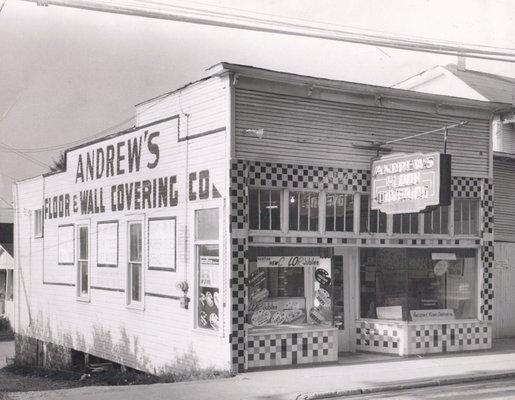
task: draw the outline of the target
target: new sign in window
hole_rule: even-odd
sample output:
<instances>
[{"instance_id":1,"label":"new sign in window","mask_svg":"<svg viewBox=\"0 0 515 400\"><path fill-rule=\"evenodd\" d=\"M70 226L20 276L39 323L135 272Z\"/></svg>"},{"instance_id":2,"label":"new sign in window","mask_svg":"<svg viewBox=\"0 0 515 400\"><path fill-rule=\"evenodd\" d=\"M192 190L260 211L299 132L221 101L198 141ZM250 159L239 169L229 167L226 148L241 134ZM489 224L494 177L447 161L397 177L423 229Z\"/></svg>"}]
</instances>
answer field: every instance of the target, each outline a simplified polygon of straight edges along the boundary
<instances>
[{"instance_id":1,"label":"new sign in window","mask_svg":"<svg viewBox=\"0 0 515 400\"><path fill-rule=\"evenodd\" d=\"M251 328L270 327L274 328L315 325L322 326L333 326L331 259L318 256L298 255L300 256L283 255L285 256L259 256L249 261L249 310L247 318Z\"/></svg>"}]
</instances>

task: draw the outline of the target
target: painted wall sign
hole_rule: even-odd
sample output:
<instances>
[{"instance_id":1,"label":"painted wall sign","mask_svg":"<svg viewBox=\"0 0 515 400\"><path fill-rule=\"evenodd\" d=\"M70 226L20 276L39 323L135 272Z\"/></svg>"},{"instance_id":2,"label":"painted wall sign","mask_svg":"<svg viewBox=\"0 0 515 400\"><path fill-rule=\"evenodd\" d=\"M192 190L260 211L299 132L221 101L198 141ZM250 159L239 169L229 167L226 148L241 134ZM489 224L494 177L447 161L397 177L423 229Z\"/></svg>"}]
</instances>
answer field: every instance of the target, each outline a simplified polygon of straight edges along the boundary
<instances>
[{"instance_id":1,"label":"painted wall sign","mask_svg":"<svg viewBox=\"0 0 515 400\"><path fill-rule=\"evenodd\" d=\"M451 161L450 155L435 152L433 153L395 154L386 156L373 160L371 168L372 174L372 195L371 208L389 214L407 213L418 212L429 206L444 205L450 205Z\"/></svg>"},{"instance_id":2,"label":"painted wall sign","mask_svg":"<svg viewBox=\"0 0 515 400\"><path fill-rule=\"evenodd\" d=\"M455 320L454 310L452 309L432 309L428 310L410 310L412 321L428 321L443 320L441 319L448 320L448 319Z\"/></svg>"},{"instance_id":3,"label":"painted wall sign","mask_svg":"<svg viewBox=\"0 0 515 400\"><path fill-rule=\"evenodd\" d=\"M257 268L264 268L279 267L283 268L288 267L319 267L320 263L320 257L313 256L257 256Z\"/></svg>"},{"instance_id":4,"label":"painted wall sign","mask_svg":"<svg viewBox=\"0 0 515 400\"><path fill-rule=\"evenodd\" d=\"M43 207L44 216L46 220L62 218L78 215L101 214L106 212L131 211L172 207L178 206L179 198L186 198L191 201L222 197L213 183L208 169L189 171L186 176L183 168L174 175L174 171L168 171L167 164L173 155L161 142L170 130L171 121L155 125L148 129L141 129L123 135L116 139L110 139L97 144L74 150L67 154L67 160L70 164L64 173L63 180L69 180L74 190L45 197ZM186 179L188 184L185 195L180 196L180 191L184 186L181 179Z\"/></svg>"},{"instance_id":5,"label":"painted wall sign","mask_svg":"<svg viewBox=\"0 0 515 400\"><path fill-rule=\"evenodd\" d=\"M402 320L402 306L387 306L383 307L376 307L376 311L377 317L380 319L397 320Z\"/></svg>"}]
</instances>

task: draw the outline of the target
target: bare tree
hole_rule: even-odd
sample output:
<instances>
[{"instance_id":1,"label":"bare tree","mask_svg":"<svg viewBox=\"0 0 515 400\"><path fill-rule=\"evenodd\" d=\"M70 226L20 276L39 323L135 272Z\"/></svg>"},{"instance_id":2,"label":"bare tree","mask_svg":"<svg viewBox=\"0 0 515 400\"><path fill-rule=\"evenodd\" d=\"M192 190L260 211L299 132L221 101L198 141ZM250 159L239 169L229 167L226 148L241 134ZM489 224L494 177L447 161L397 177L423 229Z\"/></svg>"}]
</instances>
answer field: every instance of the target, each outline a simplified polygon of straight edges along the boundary
<instances>
[{"instance_id":1,"label":"bare tree","mask_svg":"<svg viewBox=\"0 0 515 400\"><path fill-rule=\"evenodd\" d=\"M51 172L55 172L64 171L66 167L66 160L65 153L61 152L57 160L55 158L53 161L52 165L49 166Z\"/></svg>"}]
</instances>

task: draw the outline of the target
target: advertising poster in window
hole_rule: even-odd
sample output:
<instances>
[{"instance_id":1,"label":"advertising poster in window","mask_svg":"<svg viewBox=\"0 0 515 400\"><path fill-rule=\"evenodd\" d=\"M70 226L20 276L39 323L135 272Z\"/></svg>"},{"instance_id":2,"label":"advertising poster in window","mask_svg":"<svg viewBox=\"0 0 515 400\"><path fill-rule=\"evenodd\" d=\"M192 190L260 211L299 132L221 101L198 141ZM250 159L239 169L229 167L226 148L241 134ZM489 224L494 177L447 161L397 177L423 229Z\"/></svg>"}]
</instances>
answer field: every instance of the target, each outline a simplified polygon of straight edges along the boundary
<instances>
[{"instance_id":1,"label":"advertising poster in window","mask_svg":"<svg viewBox=\"0 0 515 400\"><path fill-rule=\"evenodd\" d=\"M99 223L97 227L97 264L100 266L117 266L118 262L118 222L112 223Z\"/></svg>"},{"instance_id":2,"label":"advertising poster in window","mask_svg":"<svg viewBox=\"0 0 515 400\"><path fill-rule=\"evenodd\" d=\"M199 255L199 292L198 323L200 327L217 331L219 330L219 256L207 256Z\"/></svg>"},{"instance_id":3,"label":"advertising poster in window","mask_svg":"<svg viewBox=\"0 0 515 400\"><path fill-rule=\"evenodd\" d=\"M310 309L309 314L310 321L315 324L322 325L328 325L332 323L332 288L331 265L331 259L326 258L324 259L320 259L318 267L314 271L314 284L315 294L313 307Z\"/></svg>"},{"instance_id":4,"label":"advertising poster in window","mask_svg":"<svg viewBox=\"0 0 515 400\"><path fill-rule=\"evenodd\" d=\"M163 219L149 220L149 244L148 248L149 268L164 268L174 270L176 258L175 252L176 248L176 232L175 219L169 218L171 219Z\"/></svg>"},{"instance_id":5,"label":"advertising poster in window","mask_svg":"<svg viewBox=\"0 0 515 400\"><path fill-rule=\"evenodd\" d=\"M58 264L74 264L74 225L66 225L64 226L59 226L58 231Z\"/></svg>"}]
</instances>

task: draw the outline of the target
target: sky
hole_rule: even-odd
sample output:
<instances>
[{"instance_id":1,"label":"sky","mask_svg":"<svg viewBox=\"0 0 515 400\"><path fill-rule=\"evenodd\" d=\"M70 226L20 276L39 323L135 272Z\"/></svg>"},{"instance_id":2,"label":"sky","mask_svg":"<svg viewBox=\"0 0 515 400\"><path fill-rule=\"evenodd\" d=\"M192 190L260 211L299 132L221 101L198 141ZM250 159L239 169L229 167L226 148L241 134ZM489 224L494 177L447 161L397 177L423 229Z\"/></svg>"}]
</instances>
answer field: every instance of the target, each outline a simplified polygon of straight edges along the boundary
<instances>
[{"instance_id":1,"label":"sky","mask_svg":"<svg viewBox=\"0 0 515 400\"><path fill-rule=\"evenodd\" d=\"M38 149L77 141L104 131L111 133L133 125L134 105L203 77L207 67L223 61L334 79L389 86L431 67L456 62L456 57L404 51L338 42L240 30L105 13L54 6L43 7L29 2L8 0L0 13L0 143L20 149ZM237 13L237 9L276 16L335 24L355 28L515 49L515 2L508 0L416 0L282 0L248 0L244 2L233 0L202 0L186 2L170 0L170 3ZM59 150L30 153L39 163L32 162L0 148L0 210L12 201L12 181L34 176L48 171L47 165L59 157ZM468 59L467 68L515 77L515 64Z\"/></svg>"}]
</instances>

